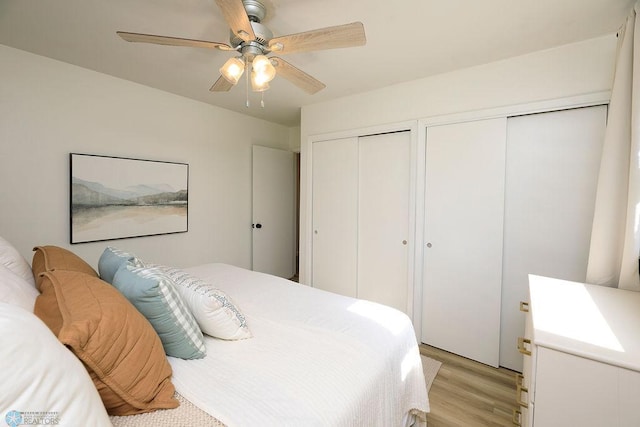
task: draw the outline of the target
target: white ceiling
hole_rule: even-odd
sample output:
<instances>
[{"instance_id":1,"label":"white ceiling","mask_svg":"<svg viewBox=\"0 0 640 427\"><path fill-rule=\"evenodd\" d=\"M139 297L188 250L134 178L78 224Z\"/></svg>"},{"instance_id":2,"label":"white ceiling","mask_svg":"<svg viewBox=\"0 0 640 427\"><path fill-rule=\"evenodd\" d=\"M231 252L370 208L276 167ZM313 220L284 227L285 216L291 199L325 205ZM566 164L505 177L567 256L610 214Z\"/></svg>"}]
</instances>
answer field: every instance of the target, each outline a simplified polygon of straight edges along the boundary
<instances>
[{"instance_id":1,"label":"white ceiling","mask_svg":"<svg viewBox=\"0 0 640 427\"><path fill-rule=\"evenodd\" d=\"M218 77L218 69L232 54L223 51L125 42L114 33L118 30L229 43L229 31L215 0L0 0L0 43L277 123L292 126L299 124L301 106L466 67L477 65L612 33L621 25L636 0L395 0L264 0L269 13L263 22L278 36L357 21L363 22L367 38L367 46L287 55L288 61L326 84L327 88L314 95L308 95L282 78L275 78L265 96L265 109L260 108L258 94L250 93L251 107L246 109L244 86L235 87L228 93L213 93L208 90Z\"/></svg>"}]
</instances>

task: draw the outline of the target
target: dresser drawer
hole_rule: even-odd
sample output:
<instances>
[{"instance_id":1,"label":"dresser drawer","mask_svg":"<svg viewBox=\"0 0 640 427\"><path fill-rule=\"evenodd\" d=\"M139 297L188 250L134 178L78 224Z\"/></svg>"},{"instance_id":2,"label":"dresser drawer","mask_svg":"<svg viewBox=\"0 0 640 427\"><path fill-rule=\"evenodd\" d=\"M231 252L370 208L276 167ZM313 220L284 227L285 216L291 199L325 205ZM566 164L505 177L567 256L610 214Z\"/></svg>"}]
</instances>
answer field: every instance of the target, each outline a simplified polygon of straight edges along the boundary
<instances>
[{"instance_id":1,"label":"dresser drawer","mask_svg":"<svg viewBox=\"0 0 640 427\"><path fill-rule=\"evenodd\" d=\"M590 427L617 426L619 417L619 404L618 373L620 368L547 348L538 347L537 355L534 426L561 427L571 426Z\"/></svg>"}]
</instances>

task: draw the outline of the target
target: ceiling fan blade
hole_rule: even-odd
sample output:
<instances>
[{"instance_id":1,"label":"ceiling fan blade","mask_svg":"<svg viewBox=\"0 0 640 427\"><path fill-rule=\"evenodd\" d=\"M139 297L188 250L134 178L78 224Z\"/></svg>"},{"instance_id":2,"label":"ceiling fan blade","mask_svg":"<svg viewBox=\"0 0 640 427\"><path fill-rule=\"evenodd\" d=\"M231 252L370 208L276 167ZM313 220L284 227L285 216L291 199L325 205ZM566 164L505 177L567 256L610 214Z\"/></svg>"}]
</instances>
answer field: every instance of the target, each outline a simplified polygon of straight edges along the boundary
<instances>
[{"instance_id":1,"label":"ceiling fan blade","mask_svg":"<svg viewBox=\"0 0 640 427\"><path fill-rule=\"evenodd\" d=\"M241 0L216 0L216 2L220 8L232 32L243 40L246 41L253 41L256 37L243 4Z\"/></svg>"},{"instance_id":2,"label":"ceiling fan blade","mask_svg":"<svg viewBox=\"0 0 640 427\"><path fill-rule=\"evenodd\" d=\"M326 85L299 69L282 59L277 57L271 57L270 59L276 70L278 75L288 80L292 83L310 94L314 94L326 87Z\"/></svg>"},{"instance_id":3,"label":"ceiling fan blade","mask_svg":"<svg viewBox=\"0 0 640 427\"><path fill-rule=\"evenodd\" d=\"M366 44L366 38L363 24L360 22L330 27L294 34L274 38L269 41L269 50L283 54L299 52L359 46Z\"/></svg>"},{"instance_id":4,"label":"ceiling fan blade","mask_svg":"<svg viewBox=\"0 0 640 427\"><path fill-rule=\"evenodd\" d=\"M180 38L164 36L117 31L117 34L123 39L130 42L140 42L164 45L177 46L194 47L216 49L227 51L234 50L232 47L227 44L223 43L198 40Z\"/></svg>"},{"instance_id":5,"label":"ceiling fan blade","mask_svg":"<svg viewBox=\"0 0 640 427\"><path fill-rule=\"evenodd\" d=\"M210 89L211 92L226 92L230 90L234 85L222 76L220 76Z\"/></svg>"}]
</instances>

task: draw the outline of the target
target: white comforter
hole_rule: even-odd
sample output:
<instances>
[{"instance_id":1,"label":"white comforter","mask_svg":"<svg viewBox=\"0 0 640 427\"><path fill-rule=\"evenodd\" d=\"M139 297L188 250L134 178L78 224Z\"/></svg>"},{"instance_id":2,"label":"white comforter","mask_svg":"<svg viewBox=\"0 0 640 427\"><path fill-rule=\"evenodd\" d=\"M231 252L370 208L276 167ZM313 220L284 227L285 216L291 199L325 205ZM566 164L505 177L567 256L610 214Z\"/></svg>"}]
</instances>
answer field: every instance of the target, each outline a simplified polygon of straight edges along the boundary
<instances>
[{"instance_id":1,"label":"white comforter","mask_svg":"<svg viewBox=\"0 0 640 427\"><path fill-rule=\"evenodd\" d=\"M245 314L254 338L238 341L226 341L206 337L207 355L204 359L187 361L169 357L174 372L173 381L178 392L203 410L230 426L401 426L405 421L409 412L417 413L423 418L429 406L421 362L412 324L406 315L386 306L329 293L275 277L222 264L208 264L185 269L190 273L208 281L227 293Z\"/></svg>"}]
</instances>

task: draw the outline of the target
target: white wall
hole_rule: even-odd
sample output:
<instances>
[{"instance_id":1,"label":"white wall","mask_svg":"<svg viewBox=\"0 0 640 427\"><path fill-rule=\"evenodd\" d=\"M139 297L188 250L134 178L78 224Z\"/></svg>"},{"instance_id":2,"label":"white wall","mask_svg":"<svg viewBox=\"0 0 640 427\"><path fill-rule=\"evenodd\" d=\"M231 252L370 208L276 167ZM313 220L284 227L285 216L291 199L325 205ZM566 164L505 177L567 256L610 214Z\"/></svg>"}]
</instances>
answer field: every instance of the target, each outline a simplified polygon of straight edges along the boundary
<instances>
[{"instance_id":1,"label":"white wall","mask_svg":"<svg viewBox=\"0 0 640 427\"><path fill-rule=\"evenodd\" d=\"M300 126L298 126L290 128L289 132L290 150L294 152L300 152L301 146L300 133L301 129Z\"/></svg>"},{"instance_id":2,"label":"white wall","mask_svg":"<svg viewBox=\"0 0 640 427\"><path fill-rule=\"evenodd\" d=\"M0 45L0 226L0 235L12 242L30 262L32 257L31 248L36 245L56 245L69 248L95 266L102 251L109 244L134 252L145 260L182 266L208 262L225 262L244 267L251 267L251 148L253 144L289 149L290 128L281 126L78 67ZM185 233L73 245L69 244L69 152L180 162L189 163L189 231Z\"/></svg>"},{"instance_id":3,"label":"white wall","mask_svg":"<svg viewBox=\"0 0 640 427\"><path fill-rule=\"evenodd\" d=\"M311 139L323 134L338 133L430 117L569 97L611 90L616 44L616 35L610 35L548 50L383 88L365 93L303 107L301 125L301 218L300 241L300 279L307 284L309 279L308 262L310 255L311 201L309 193L311 182Z\"/></svg>"}]
</instances>

